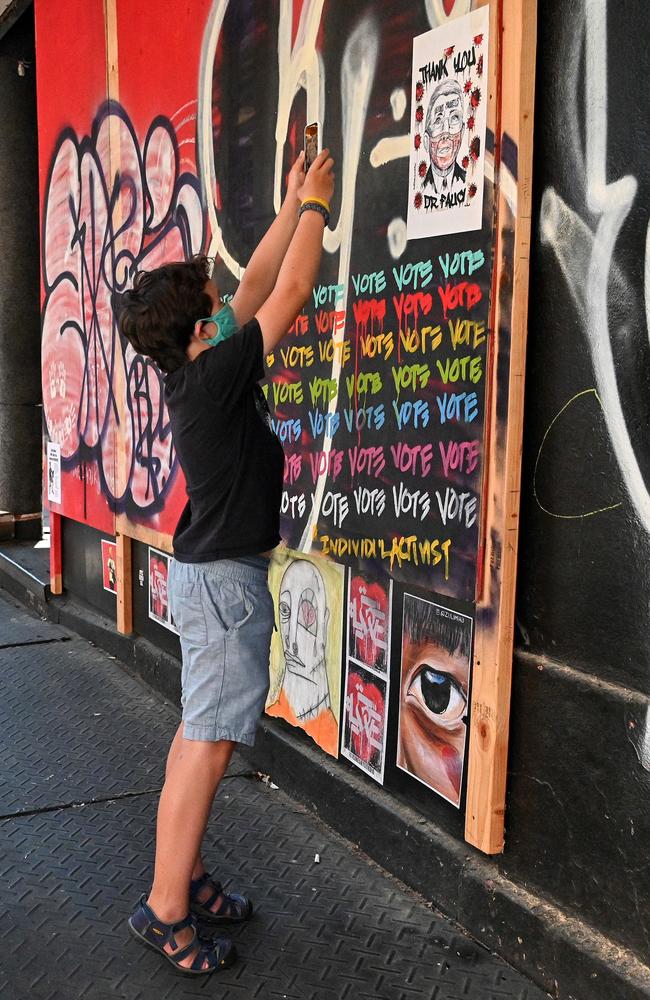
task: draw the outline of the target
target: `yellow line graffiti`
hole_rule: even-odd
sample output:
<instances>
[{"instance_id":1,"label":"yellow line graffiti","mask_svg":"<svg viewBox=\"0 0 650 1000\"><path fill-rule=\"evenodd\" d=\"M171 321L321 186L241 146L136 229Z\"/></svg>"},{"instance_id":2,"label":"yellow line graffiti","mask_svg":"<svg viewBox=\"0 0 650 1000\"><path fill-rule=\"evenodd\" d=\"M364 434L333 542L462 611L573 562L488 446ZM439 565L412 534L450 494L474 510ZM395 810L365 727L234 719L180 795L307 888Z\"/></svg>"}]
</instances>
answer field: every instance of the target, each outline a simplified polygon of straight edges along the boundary
<instances>
[{"instance_id":1,"label":"yellow line graffiti","mask_svg":"<svg viewBox=\"0 0 650 1000\"><path fill-rule=\"evenodd\" d=\"M536 459L533 477L533 492L538 506L550 516L560 519L574 520L593 516L622 506L622 502L578 514L558 514L545 507L540 500L537 490L537 472L539 463L546 440L554 425L564 412L580 397L590 394L594 395L602 410L602 404L595 387L578 392L568 400L552 420L543 437Z\"/></svg>"}]
</instances>

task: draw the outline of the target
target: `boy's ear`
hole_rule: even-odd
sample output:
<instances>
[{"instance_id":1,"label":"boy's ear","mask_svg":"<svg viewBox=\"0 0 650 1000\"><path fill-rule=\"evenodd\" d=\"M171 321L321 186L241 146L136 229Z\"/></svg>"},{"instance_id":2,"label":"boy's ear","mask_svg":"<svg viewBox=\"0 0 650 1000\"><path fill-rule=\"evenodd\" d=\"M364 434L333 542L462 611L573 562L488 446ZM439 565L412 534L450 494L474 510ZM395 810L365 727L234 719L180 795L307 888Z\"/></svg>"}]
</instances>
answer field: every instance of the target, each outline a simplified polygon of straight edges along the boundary
<instances>
[{"instance_id":1,"label":"boy's ear","mask_svg":"<svg viewBox=\"0 0 650 1000\"><path fill-rule=\"evenodd\" d=\"M206 338L203 329L203 325L201 321L197 321L194 326L192 337L192 339L196 338L201 341Z\"/></svg>"}]
</instances>

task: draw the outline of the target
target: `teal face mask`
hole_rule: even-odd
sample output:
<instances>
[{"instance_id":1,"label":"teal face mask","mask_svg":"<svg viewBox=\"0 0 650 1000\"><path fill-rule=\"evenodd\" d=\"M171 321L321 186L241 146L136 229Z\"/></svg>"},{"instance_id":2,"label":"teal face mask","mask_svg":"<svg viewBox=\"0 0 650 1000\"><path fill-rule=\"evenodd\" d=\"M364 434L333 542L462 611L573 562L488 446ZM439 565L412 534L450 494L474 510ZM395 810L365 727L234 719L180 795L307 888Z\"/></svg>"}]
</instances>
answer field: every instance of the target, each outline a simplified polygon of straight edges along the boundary
<instances>
[{"instance_id":1,"label":"teal face mask","mask_svg":"<svg viewBox=\"0 0 650 1000\"><path fill-rule=\"evenodd\" d=\"M214 323L217 329L217 333L213 337L203 341L206 345L214 346L223 341L231 337L239 328L233 311L230 305L226 303L217 313L212 316L200 319L198 322L204 323L209 322Z\"/></svg>"}]
</instances>

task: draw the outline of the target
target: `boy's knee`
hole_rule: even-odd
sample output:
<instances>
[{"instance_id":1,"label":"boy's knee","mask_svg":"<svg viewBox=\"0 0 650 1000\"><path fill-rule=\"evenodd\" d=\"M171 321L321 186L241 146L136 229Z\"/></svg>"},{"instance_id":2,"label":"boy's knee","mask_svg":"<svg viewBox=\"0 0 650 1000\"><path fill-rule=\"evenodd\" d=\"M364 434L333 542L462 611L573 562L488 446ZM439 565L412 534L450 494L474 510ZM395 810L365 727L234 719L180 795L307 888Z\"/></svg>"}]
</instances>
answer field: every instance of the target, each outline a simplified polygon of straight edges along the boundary
<instances>
[{"instance_id":1,"label":"boy's knee","mask_svg":"<svg viewBox=\"0 0 650 1000\"><path fill-rule=\"evenodd\" d=\"M235 746L235 742L228 740L216 740L184 739L182 751L193 758L200 758L209 764L213 762L217 765L232 754Z\"/></svg>"}]
</instances>

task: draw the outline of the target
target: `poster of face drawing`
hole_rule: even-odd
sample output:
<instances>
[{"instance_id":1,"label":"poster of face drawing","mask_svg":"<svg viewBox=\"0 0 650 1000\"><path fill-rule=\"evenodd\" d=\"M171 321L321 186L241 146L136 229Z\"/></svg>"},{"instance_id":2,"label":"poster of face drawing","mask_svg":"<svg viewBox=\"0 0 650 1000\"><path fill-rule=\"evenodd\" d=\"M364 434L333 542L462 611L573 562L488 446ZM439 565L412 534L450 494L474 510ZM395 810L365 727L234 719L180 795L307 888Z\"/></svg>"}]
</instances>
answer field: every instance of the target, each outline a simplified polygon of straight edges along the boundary
<instances>
[{"instance_id":1,"label":"poster of face drawing","mask_svg":"<svg viewBox=\"0 0 650 1000\"><path fill-rule=\"evenodd\" d=\"M472 620L463 614L405 593L404 598L397 765L458 808L460 801L467 731L467 718L469 697Z\"/></svg>"},{"instance_id":2,"label":"poster of face drawing","mask_svg":"<svg viewBox=\"0 0 650 1000\"><path fill-rule=\"evenodd\" d=\"M392 580L386 584L358 575L353 576L350 570L348 593L347 654L344 709L341 754L382 784L384 772L389 686L388 666L390 654Z\"/></svg>"},{"instance_id":3,"label":"poster of face drawing","mask_svg":"<svg viewBox=\"0 0 650 1000\"><path fill-rule=\"evenodd\" d=\"M409 194L407 229L409 239L480 230L482 222L488 82L488 49L489 7L485 6L414 38L413 49Z\"/></svg>"},{"instance_id":4,"label":"poster of face drawing","mask_svg":"<svg viewBox=\"0 0 650 1000\"><path fill-rule=\"evenodd\" d=\"M273 633L270 661L270 687L266 710L269 715L280 717L307 732L321 748L334 757L338 757L344 576L344 569L329 560L309 557L281 548L274 553L269 572L269 586L274 602L278 632Z\"/></svg>"},{"instance_id":5,"label":"poster of face drawing","mask_svg":"<svg viewBox=\"0 0 650 1000\"><path fill-rule=\"evenodd\" d=\"M149 596L148 609L150 618L172 631L177 632L171 613L168 595L169 555L149 546L148 555L149 572L148 577L148 590Z\"/></svg>"}]
</instances>

